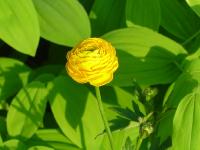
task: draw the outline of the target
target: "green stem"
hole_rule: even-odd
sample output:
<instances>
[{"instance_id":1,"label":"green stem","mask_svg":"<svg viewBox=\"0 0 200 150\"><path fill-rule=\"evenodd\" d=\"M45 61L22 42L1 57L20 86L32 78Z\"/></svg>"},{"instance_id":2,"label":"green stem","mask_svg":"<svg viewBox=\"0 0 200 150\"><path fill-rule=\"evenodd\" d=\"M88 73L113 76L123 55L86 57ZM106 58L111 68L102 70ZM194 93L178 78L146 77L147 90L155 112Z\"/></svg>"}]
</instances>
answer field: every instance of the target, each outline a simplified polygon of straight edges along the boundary
<instances>
[{"instance_id":1,"label":"green stem","mask_svg":"<svg viewBox=\"0 0 200 150\"><path fill-rule=\"evenodd\" d=\"M139 150L141 146L143 139L142 135L141 138L140 136L136 144L135 150Z\"/></svg>"},{"instance_id":2,"label":"green stem","mask_svg":"<svg viewBox=\"0 0 200 150\"><path fill-rule=\"evenodd\" d=\"M102 102L101 97L100 91L99 87L95 87L96 95L98 104L99 110L101 114L102 119L104 123L105 128L107 133L110 144L112 150L114 150L113 140L111 132L109 127L108 122L106 118Z\"/></svg>"}]
</instances>

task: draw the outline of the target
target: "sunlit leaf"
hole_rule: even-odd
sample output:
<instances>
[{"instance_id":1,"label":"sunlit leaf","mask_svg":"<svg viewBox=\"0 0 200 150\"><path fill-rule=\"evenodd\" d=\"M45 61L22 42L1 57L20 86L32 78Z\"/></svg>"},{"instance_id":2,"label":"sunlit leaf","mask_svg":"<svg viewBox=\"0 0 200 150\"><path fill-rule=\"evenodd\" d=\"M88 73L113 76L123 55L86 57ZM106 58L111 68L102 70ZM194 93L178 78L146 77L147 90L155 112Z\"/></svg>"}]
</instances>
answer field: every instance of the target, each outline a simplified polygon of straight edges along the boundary
<instances>
[{"instance_id":1,"label":"sunlit leaf","mask_svg":"<svg viewBox=\"0 0 200 150\"><path fill-rule=\"evenodd\" d=\"M90 37L90 25L89 20L87 14L84 9L81 5L77 0L41 0L33 0L36 9L38 13L39 23L40 23L41 35L43 37L46 39L58 44L70 46L73 46L82 40L86 38Z\"/></svg>"},{"instance_id":2,"label":"sunlit leaf","mask_svg":"<svg viewBox=\"0 0 200 150\"><path fill-rule=\"evenodd\" d=\"M30 74L31 69L24 64L24 63L14 59L1 57L0 60L0 101L3 100L5 100L10 97L14 95L23 85L27 84L28 80L29 72Z\"/></svg>"},{"instance_id":3,"label":"sunlit leaf","mask_svg":"<svg viewBox=\"0 0 200 150\"><path fill-rule=\"evenodd\" d=\"M177 78L181 71L179 67L179 63L186 53L183 47L177 43L153 31L143 27L135 26L136 27L116 30L105 35L102 37L112 43L117 50L117 54L119 61L119 68L114 76L114 80L111 84L123 86L128 86L133 85L133 81L139 82L141 84L151 85L152 84L161 84L173 82Z\"/></svg>"},{"instance_id":4,"label":"sunlit leaf","mask_svg":"<svg viewBox=\"0 0 200 150\"><path fill-rule=\"evenodd\" d=\"M104 126L102 121L101 116L98 110L98 106L96 102L96 98L94 96L87 88L72 81L72 79L68 77L64 76L59 76L54 80L52 84L49 84L50 93L49 97L52 111L55 118L60 128L67 137L75 144L80 147L91 149L99 149L101 143L102 139L101 137L94 138L104 130Z\"/></svg>"},{"instance_id":5,"label":"sunlit leaf","mask_svg":"<svg viewBox=\"0 0 200 150\"><path fill-rule=\"evenodd\" d=\"M13 100L10 106L7 116L7 126L8 134L11 136L19 136L27 138L30 138L36 131L40 125L41 125L46 106L46 99L47 93L44 84L38 81L35 81L26 86L27 87L22 88Z\"/></svg>"},{"instance_id":6,"label":"sunlit leaf","mask_svg":"<svg viewBox=\"0 0 200 150\"><path fill-rule=\"evenodd\" d=\"M35 10L31 0L1 0L0 3L0 38L12 47L21 52L25 54L27 54L33 56L35 55L36 51L39 41L40 34L39 29L39 25L37 17L37 14Z\"/></svg>"}]
</instances>

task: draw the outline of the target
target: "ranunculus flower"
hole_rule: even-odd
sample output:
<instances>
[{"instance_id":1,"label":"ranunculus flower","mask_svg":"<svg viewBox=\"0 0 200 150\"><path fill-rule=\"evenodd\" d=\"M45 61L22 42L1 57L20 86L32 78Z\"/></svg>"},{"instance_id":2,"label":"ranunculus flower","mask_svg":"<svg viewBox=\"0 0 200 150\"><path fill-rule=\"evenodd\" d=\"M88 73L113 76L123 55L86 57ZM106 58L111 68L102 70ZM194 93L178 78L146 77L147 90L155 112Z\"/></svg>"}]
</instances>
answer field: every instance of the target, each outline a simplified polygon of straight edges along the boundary
<instances>
[{"instance_id":1,"label":"ranunculus flower","mask_svg":"<svg viewBox=\"0 0 200 150\"><path fill-rule=\"evenodd\" d=\"M89 82L92 85L98 87L106 84L113 80L113 74L116 70L118 67L118 60L116 56L116 51L114 47L108 42L100 38L89 38L85 40L84 40L70 51L67 54L67 58L66 69L68 73L73 79L79 83L85 83Z\"/></svg>"}]
</instances>

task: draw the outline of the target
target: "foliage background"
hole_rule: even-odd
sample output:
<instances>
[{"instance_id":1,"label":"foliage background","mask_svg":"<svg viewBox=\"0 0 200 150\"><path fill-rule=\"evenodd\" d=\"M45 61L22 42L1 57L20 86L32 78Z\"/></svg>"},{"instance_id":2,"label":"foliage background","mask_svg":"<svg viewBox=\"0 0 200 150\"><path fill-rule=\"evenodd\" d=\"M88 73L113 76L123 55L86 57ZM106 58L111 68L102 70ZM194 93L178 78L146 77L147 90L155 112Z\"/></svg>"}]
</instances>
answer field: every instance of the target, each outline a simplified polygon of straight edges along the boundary
<instances>
[{"instance_id":1,"label":"foliage background","mask_svg":"<svg viewBox=\"0 0 200 150\"><path fill-rule=\"evenodd\" d=\"M110 121L116 150L133 150L141 137L143 141L140 149L151 149L198 150L200 138L200 123L199 114L200 107L199 85L200 77L199 70L200 62L199 58L200 52L199 46L200 38L200 0L150 0L73 0L0 0L0 7L0 135L0 149L17 150L29 149L48 150L77 150L81 149L96 150L109 150L109 144L98 109L93 88L89 85L79 85L67 76L65 69L67 51L84 39L91 37L100 37L112 43L117 50L119 61L119 68L115 75L113 82L101 89L107 116Z\"/></svg>"}]
</instances>

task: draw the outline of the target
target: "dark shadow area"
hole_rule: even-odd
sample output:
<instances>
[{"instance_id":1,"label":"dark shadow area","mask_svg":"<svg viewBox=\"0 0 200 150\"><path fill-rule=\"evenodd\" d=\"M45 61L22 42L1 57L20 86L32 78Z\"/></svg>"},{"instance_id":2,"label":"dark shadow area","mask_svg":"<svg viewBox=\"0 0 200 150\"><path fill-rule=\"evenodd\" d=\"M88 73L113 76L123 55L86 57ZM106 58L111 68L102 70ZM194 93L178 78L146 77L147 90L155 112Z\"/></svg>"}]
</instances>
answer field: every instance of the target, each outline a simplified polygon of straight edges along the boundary
<instances>
[{"instance_id":1,"label":"dark shadow area","mask_svg":"<svg viewBox=\"0 0 200 150\"><path fill-rule=\"evenodd\" d=\"M133 56L134 53L131 49L128 51L118 49L117 52L119 63L120 64L118 69L114 76L114 79L111 84L115 85L116 84L121 86L128 85L130 86L133 85L133 82L137 82L137 83L146 85L165 84L170 83L176 80L176 79L180 74L182 71L179 64L186 56L186 54L180 54L176 55L167 50L163 48L158 46L155 46L150 49L146 55L139 57Z\"/></svg>"},{"instance_id":2,"label":"dark shadow area","mask_svg":"<svg viewBox=\"0 0 200 150\"><path fill-rule=\"evenodd\" d=\"M18 94L12 102L10 107L14 107L11 109L15 109L16 111L16 113L22 113L19 115L24 115L25 119L22 126L21 127L20 131L17 136L17 138L22 139L27 139L24 137L31 137L37 129L42 123L43 117L45 111L47 100L46 95L42 95L44 91L40 91L42 87L37 84L29 84L28 89L34 88L37 91L29 91L25 88L22 88L22 89L19 96ZM34 96L32 93L29 92L34 92ZM13 119L14 122L11 123L16 123ZM22 135L25 133L26 133L26 135ZM40 99L40 100L37 99L41 98Z\"/></svg>"}]
</instances>

